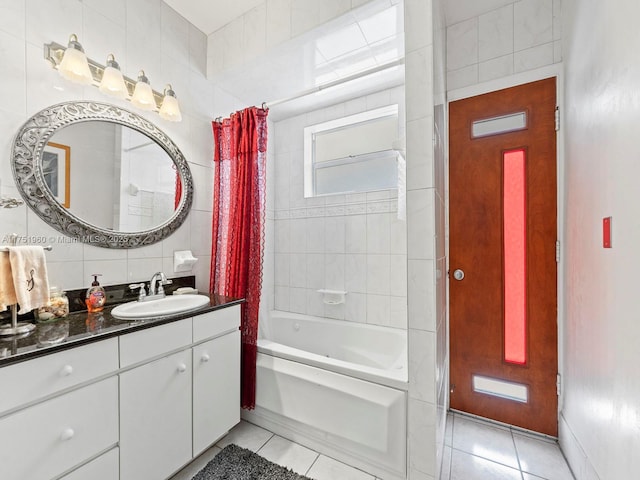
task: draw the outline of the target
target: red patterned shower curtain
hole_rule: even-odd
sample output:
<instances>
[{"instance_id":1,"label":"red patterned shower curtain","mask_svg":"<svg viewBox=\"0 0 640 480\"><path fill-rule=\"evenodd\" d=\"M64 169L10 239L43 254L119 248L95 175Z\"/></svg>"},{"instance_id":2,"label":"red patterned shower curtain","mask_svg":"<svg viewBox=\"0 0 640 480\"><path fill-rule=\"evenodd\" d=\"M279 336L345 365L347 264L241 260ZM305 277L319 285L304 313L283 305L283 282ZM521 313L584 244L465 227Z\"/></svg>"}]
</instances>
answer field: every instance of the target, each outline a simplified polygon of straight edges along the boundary
<instances>
[{"instance_id":1,"label":"red patterned shower curtain","mask_svg":"<svg viewBox=\"0 0 640 480\"><path fill-rule=\"evenodd\" d=\"M246 298L242 308L241 333L241 407L251 409L255 407L255 393L258 315L261 288L264 239L265 185L267 138L267 118L268 110L255 107L250 107L233 114L220 122L213 122L215 171L210 289L211 293L233 297Z\"/></svg>"}]
</instances>

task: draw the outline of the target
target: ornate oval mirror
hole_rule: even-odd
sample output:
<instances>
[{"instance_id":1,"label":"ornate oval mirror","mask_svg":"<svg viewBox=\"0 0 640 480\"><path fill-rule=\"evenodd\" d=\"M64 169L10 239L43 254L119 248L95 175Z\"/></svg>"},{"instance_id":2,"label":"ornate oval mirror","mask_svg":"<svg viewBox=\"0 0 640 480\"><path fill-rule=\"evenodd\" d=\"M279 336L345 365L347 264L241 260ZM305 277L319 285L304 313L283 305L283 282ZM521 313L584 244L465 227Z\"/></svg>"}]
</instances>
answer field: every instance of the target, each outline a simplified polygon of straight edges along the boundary
<instances>
[{"instance_id":1,"label":"ornate oval mirror","mask_svg":"<svg viewBox=\"0 0 640 480\"><path fill-rule=\"evenodd\" d=\"M92 102L70 102L52 106L37 113L20 128L13 145L12 167L18 189L28 205L48 224L62 233L80 241L107 248L133 248L151 244L166 238L182 224L189 212L193 197L193 180L187 163L182 153L166 134L149 121L129 111L107 104Z\"/></svg>"}]
</instances>

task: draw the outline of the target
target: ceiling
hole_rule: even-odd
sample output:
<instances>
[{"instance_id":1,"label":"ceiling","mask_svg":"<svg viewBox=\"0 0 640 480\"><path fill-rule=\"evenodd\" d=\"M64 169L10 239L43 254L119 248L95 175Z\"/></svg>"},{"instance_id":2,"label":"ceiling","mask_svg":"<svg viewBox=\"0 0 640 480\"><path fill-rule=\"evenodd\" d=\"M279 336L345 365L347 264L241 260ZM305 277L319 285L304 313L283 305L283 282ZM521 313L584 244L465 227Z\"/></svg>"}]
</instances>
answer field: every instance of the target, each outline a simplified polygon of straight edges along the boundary
<instances>
[{"instance_id":1,"label":"ceiling","mask_svg":"<svg viewBox=\"0 0 640 480\"><path fill-rule=\"evenodd\" d=\"M207 35L212 33L248 11L265 2L264 0L162 0L179 13L186 19ZM495 9L513 2L515 0L444 0L447 24L452 24Z\"/></svg>"},{"instance_id":2,"label":"ceiling","mask_svg":"<svg viewBox=\"0 0 640 480\"><path fill-rule=\"evenodd\" d=\"M226 69L215 76L215 84L251 104L280 104L272 114L287 116L303 111L321 107L404 83L404 69L402 65L391 68L383 68L394 62L402 62L404 57L404 14L402 4L385 0L371 0L341 18L329 22L312 31L283 43L245 64ZM211 34L267 0L162 0L207 35ZM511 3L515 0L443 0L448 24L453 24ZM341 81L380 68L385 70L348 82ZM336 87L324 90L325 85L337 83ZM282 101L291 97L299 97L294 100Z\"/></svg>"},{"instance_id":3,"label":"ceiling","mask_svg":"<svg viewBox=\"0 0 640 480\"><path fill-rule=\"evenodd\" d=\"M266 0L162 0L200 30L204 33L208 35L222 27L234 19L242 15L262 3Z\"/></svg>"}]
</instances>

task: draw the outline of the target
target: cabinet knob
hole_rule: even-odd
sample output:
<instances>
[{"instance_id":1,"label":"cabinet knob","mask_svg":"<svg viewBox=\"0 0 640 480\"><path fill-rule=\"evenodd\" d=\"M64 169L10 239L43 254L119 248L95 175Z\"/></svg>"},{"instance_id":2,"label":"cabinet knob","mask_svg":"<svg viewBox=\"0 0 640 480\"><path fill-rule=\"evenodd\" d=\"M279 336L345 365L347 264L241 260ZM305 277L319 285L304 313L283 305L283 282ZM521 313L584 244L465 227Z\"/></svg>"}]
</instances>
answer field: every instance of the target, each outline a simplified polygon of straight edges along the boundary
<instances>
[{"instance_id":1,"label":"cabinet knob","mask_svg":"<svg viewBox=\"0 0 640 480\"><path fill-rule=\"evenodd\" d=\"M64 429L60 436L60 440L65 441L69 440L73 437L75 433L73 429L71 428L68 428Z\"/></svg>"},{"instance_id":2,"label":"cabinet knob","mask_svg":"<svg viewBox=\"0 0 640 480\"><path fill-rule=\"evenodd\" d=\"M201 361L204 363L209 362L210 358L210 355L205 353L204 353L201 358Z\"/></svg>"},{"instance_id":3,"label":"cabinet knob","mask_svg":"<svg viewBox=\"0 0 640 480\"><path fill-rule=\"evenodd\" d=\"M187 366L183 363L180 363L177 368L178 372L182 373L186 371L187 370Z\"/></svg>"},{"instance_id":4,"label":"cabinet knob","mask_svg":"<svg viewBox=\"0 0 640 480\"><path fill-rule=\"evenodd\" d=\"M61 377L65 377L70 376L73 372L73 367L70 365L66 365L60 370L59 374Z\"/></svg>"}]
</instances>

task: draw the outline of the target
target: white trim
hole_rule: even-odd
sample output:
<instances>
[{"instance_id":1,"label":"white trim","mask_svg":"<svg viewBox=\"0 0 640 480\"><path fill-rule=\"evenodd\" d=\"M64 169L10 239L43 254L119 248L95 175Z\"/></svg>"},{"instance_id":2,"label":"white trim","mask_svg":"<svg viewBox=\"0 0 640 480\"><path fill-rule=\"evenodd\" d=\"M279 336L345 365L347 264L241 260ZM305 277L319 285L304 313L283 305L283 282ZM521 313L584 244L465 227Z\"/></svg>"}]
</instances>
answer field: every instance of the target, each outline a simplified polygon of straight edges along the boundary
<instances>
[{"instance_id":1,"label":"white trim","mask_svg":"<svg viewBox=\"0 0 640 480\"><path fill-rule=\"evenodd\" d=\"M553 77L560 77L564 66L560 63L558 63L532 70L485 82L476 84L453 90L447 92L447 101L449 102L483 94L506 88L508 88L538 80Z\"/></svg>"},{"instance_id":2,"label":"white trim","mask_svg":"<svg viewBox=\"0 0 640 480\"><path fill-rule=\"evenodd\" d=\"M561 449L576 480L600 480L601 478L593 466L589 457L585 452L582 446L576 437L569 424L563 414L559 414L559 430L558 441Z\"/></svg>"},{"instance_id":3,"label":"white trim","mask_svg":"<svg viewBox=\"0 0 640 480\"><path fill-rule=\"evenodd\" d=\"M565 109L564 80L563 69L561 69L556 76L556 103L559 108L560 122L560 129L556 131L557 169L557 236L560 243L560 261L557 265L557 299L558 351L558 374L564 378L564 336L566 319L565 310L565 271L564 264L567 257L565 249L565 208L566 204L565 191L565 134L566 124L562 119ZM558 411L562 412L566 389L562 388L558 400Z\"/></svg>"},{"instance_id":4,"label":"white trim","mask_svg":"<svg viewBox=\"0 0 640 480\"><path fill-rule=\"evenodd\" d=\"M303 160L304 188L303 193L305 198L312 198L322 195L316 195L314 185L314 178L315 148L314 138L317 133L328 131L351 126L357 124L386 117L395 116L399 118L399 105L396 103L382 107L364 111L351 115L342 117L332 120L304 127L303 132L303 146L304 156ZM341 192L344 193L352 193L350 192ZM366 193L364 192L355 192L358 193Z\"/></svg>"}]
</instances>

